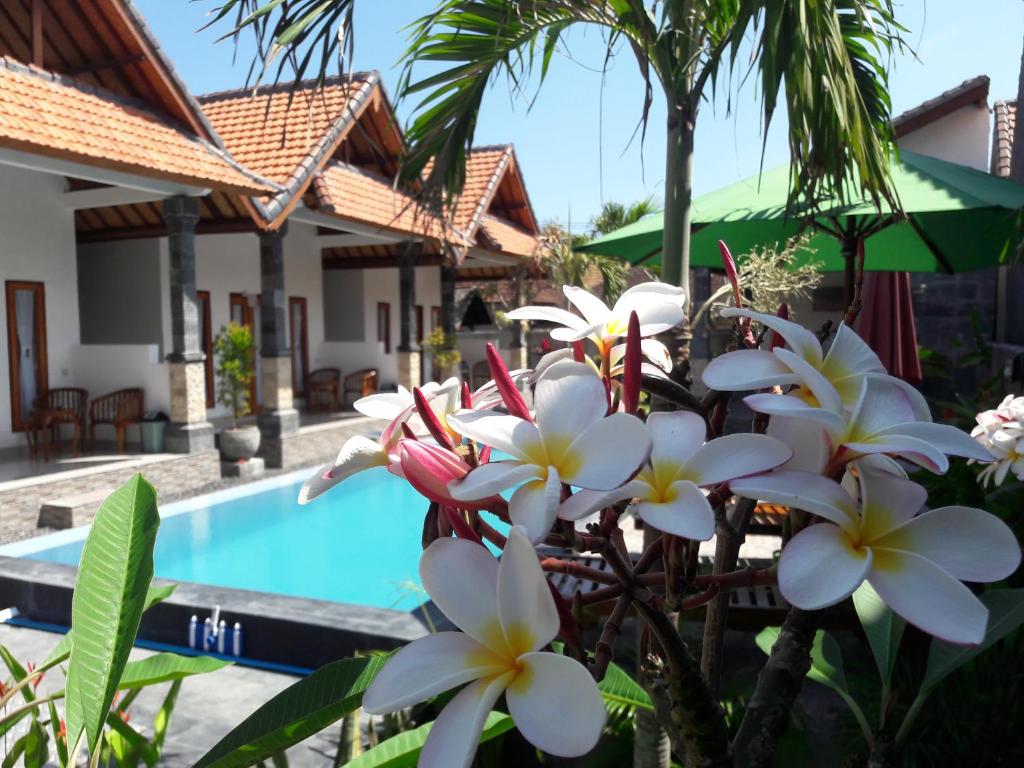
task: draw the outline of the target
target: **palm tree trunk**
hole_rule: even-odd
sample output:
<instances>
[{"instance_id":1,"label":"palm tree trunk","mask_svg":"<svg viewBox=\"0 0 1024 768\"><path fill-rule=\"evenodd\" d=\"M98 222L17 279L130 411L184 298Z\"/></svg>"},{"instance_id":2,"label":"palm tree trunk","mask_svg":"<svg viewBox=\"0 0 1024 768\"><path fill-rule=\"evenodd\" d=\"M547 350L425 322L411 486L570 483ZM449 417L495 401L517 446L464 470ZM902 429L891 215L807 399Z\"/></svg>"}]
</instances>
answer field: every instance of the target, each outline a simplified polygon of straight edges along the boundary
<instances>
[{"instance_id":1,"label":"palm tree trunk","mask_svg":"<svg viewBox=\"0 0 1024 768\"><path fill-rule=\"evenodd\" d=\"M693 166L694 154L694 118L689 107L689 94L676 94L668 92L668 109L662 263L662 281L683 287L689 293L690 237Z\"/></svg>"}]
</instances>

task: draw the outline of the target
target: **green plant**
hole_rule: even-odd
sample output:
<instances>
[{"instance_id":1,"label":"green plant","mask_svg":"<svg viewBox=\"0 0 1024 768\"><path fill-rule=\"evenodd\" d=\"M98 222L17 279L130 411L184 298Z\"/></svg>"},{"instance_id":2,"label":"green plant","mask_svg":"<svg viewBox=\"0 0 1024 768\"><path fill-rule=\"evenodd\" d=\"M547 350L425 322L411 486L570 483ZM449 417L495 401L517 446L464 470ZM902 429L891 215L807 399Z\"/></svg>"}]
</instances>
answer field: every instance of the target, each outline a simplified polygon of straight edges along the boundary
<instances>
[{"instance_id":1,"label":"green plant","mask_svg":"<svg viewBox=\"0 0 1024 768\"><path fill-rule=\"evenodd\" d=\"M2 765L9 768L21 760L24 768L40 768L49 763L51 744L59 766L76 765L79 752L87 750L91 765L133 768L143 762L148 768L158 762L183 678L219 670L229 663L208 657L186 657L164 652L134 662L128 659L143 612L172 594L174 587L152 587L152 553L159 521L154 489L138 474L106 498L96 517L84 547L72 603L72 628L40 666L23 665L1 645L0 657L11 677L0 682L0 736L5 737L22 721L29 720L23 734L11 744ZM144 688L171 683L147 737L128 724L130 707ZM46 695L36 692L44 674L66 664L66 685ZM64 704L65 716L61 719L57 704Z\"/></svg>"},{"instance_id":2,"label":"green plant","mask_svg":"<svg viewBox=\"0 0 1024 768\"><path fill-rule=\"evenodd\" d=\"M219 402L230 410L233 420L233 425L237 427L237 420L248 412L251 387L254 377L253 365L255 349L253 335L249 328L233 322L222 328L214 340L213 347L218 360L216 372Z\"/></svg>"},{"instance_id":3,"label":"green plant","mask_svg":"<svg viewBox=\"0 0 1024 768\"><path fill-rule=\"evenodd\" d=\"M432 358L436 366L442 370L449 370L461 363L461 355L456 345L455 336L447 335L442 328L436 328L421 341L421 349Z\"/></svg>"}]
</instances>

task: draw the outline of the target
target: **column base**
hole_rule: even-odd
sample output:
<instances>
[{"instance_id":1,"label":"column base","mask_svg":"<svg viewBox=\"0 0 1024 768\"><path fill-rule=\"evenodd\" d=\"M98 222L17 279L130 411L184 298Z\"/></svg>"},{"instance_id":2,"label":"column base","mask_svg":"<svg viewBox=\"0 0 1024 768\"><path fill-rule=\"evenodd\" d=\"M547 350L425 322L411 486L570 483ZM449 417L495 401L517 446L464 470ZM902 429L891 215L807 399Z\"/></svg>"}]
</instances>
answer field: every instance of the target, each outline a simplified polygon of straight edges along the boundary
<instances>
[{"instance_id":1,"label":"column base","mask_svg":"<svg viewBox=\"0 0 1024 768\"><path fill-rule=\"evenodd\" d=\"M419 351L398 351L397 356L397 375L398 383L410 391L415 387L421 386L421 355Z\"/></svg>"},{"instance_id":2,"label":"column base","mask_svg":"<svg viewBox=\"0 0 1024 768\"><path fill-rule=\"evenodd\" d=\"M299 415L297 410L292 408L284 410L270 411L264 410L257 416L257 421L261 434L261 440L259 454L268 468L282 468L284 464L283 447L285 438L298 432L299 422Z\"/></svg>"},{"instance_id":3,"label":"column base","mask_svg":"<svg viewBox=\"0 0 1024 768\"><path fill-rule=\"evenodd\" d=\"M214 427L206 421L190 423L170 422L164 432L164 448L166 452L188 454L215 450Z\"/></svg>"}]
</instances>

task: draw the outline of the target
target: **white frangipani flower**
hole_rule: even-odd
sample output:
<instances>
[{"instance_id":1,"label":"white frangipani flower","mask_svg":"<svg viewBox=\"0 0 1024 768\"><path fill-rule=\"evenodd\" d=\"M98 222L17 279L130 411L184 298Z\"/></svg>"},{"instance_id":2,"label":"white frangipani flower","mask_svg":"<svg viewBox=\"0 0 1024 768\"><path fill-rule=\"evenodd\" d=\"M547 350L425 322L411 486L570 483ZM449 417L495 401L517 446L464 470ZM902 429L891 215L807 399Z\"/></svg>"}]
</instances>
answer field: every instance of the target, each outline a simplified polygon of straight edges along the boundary
<instances>
[{"instance_id":1,"label":"white frangipani flower","mask_svg":"<svg viewBox=\"0 0 1024 768\"><path fill-rule=\"evenodd\" d=\"M630 314L635 311L639 317L641 336L654 336L675 326L684 319L685 292L681 288L658 282L646 282L633 287L623 293L610 310L603 301L584 289L573 286L563 286L563 293L583 317L555 307L529 306L516 309L505 316L512 320L541 320L557 323L562 327L551 330L551 337L557 340L570 342L591 338L603 355L607 354L617 339L627 334Z\"/></svg>"},{"instance_id":2,"label":"white frangipani flower","mask_svg":"<svg viewBox=\"0 0 1024 768\"><path fill-rule=\"evenodd\" d=\"M976 419L978 424L971 433L972 437L991 454L995 461L979 473L979 480L986 486L991 482L998 486L1002 484L1011 470L1018 480L1024 481L1024 396L1007 395L998 408L978 413Z\"/></svg>"},{"instance_id":3,"label":"white frangipani flower","mask_svg":"<svg viewBox=\"0 0 1024 768\"><path fill-rule=\"evenodd\" d=\"M863 378L869 374L887 373L876 353L847 325L842 323L826 355L815 334L796 323L771 315L732 307L721 310L722 317L744 317L758 321L782 337L789 348L739 350L719 356L710 362L702 375L705 386L722 391L746 391L780 385L798 385L803 389L808 387L805 375L808 366L817 372L834 387L846 409L854 407L859 396ZM794 392L790 394L805 396L807 392ZM805 365L793 365L794 358Z\"/></svg>"},{"instance_id":4,"label":"white frangipani flower","mask_svg":"<svg viewBox=\"0 0 1024 768\"><path fill-rule=\"evenodd\" d=\"M581 490L564 502L559 509L559 516L565 519L578 520L613 503L626 499L636 499L633 510L647 523L660 530L674 535L697 540L709 540L715 532L714 513L701 487L710 487L734 478L767 471L785 462L792 454L791 449L779 441L763 435L751 434L728 435L705 443L706 425L701 416L685 411L651 413L646 423L652 442L650 462L642 468L635 478L619 488L606 492Z\"/></svg>"},{"instance_id":5,"label":"white frangipani flower","mask_svg":"<svg viewBox=\"0 0 1024 768\"><path fill-rule=\"evenodd\" d=\"M586 667L570 657L540 650L558 635L559 616L534 550L521 529L513 526L499 562L485 548L463 539L439 539L426 548L419 563L422 585L439 609L462 631L447 631L429 635L401 649L385 666L364 693L363 708L372 715L393 712L468 683L442 710L430 731L419 758L419 768L467 768L473 760L484 722L503 692L509 712L521 734L537 748L554 756L569 757L584 755L598 743L606 717L602 697Z\"/></svg>"},{"instance_id":6,"label":"white frangipani flower","mask_svg":"<svg viewBox=\"0 0 1024 768\"><path fill-rule=\"evenodd\" d=\"M641 339L641 351L644 359L641 363L641 369L642 373L662 378L672 371L673 365L669 349L662 343L653 338ZM616 344L611 350L609 359L610 369L609 375L613 377L623 373L627 344Z\"/></svg>"},{"instance_id":7,"label":"white frangipani flower","mask_svg":"<svg viewBox=\"0 0 1024 768\"><path fill-rule=\"evenodd\" d=\"M823 376L799 361L793 363L804 368L802 374L815 398L823 407L813 407L800 397L764 393L747 396L743 401L753 410L771 415L776 418L809 420L820 427L816 444L813 429L801 433L814 446L807 450L819 452L818 462L823 468L827 461L846 463L866 454L887 454L904 458L937 473L944 473L948 468L947 453L988 462L992 457L964 432L950 425L933 423L925 401L913 388L887 375L872 374L862 378L860 395L851 413L847 414L836 390ZM814 464L813 457L806 457L806 465ZM779 431L775 436L785 439Z\"/></svg>"},{"instance_id":8,"label":"white frangipani flower","mask_svg":"<svg viewBox=\"0 0 1024 768\"><path fill-rule=\"evenodd\" d=\"M733 493L754 499L792 506L822 517L829 522L811 525L796 535L782 551L778 573L780 591L791 604L806 610L814 610L843 601L866 579L892 610L924 631L953 643L977 644L984 638L988 610L961 581L990 582L1006 578L1018 568L1022 554L1012 532L999 518L981 510L954 505L920 513L928 493L914 482L858 465L859 500L840 485L817 474L782 471L730 482Z\"/></svg>"},{"instance_id":9,"label":"white frangipani flower","mask_svg":"<svg viewBox=\"0 0 1024 768\"><path fill-rule=\"evenodd\" d=\"M477 467L464 478L449 487L455 499L474 500L492 496L506 489L518 486L508 503L511 522L526 528L532 540L540 541L547 535L558 513L564 483L581 488L606 491L623 485L647 460L652 446L643 423L634 416L622 413L607 415L608 403L604 384L587 365L570 361L559 361L550 366L538 382L535 390L536 424L514 416L490 412L462 411L449 417L449 421L457 431L469 438L512 456L511 460L493 462Z\"/></svg>"}]
</instances>

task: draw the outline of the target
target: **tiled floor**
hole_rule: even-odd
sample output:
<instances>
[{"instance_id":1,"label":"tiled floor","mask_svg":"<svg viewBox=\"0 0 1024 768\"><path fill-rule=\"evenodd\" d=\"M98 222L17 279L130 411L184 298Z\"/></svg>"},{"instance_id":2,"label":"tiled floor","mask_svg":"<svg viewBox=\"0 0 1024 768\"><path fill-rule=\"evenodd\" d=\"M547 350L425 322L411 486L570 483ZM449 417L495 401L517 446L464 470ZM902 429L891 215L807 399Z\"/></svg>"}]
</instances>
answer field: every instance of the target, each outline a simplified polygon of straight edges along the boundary
<instances>
[{"instance_id":1,"label":"tiled floor","mask_svg":"<svg viewBox=\"0 0 1024 768\"><path fill-rule=\"evenodd\" d=\"M73 470L107 465L139 458L142 454L132 453L120 455L112 452L103 452L75 457L66 452L51 454L50 461L44 461L40 458L31 459L26 448L0 451L0 483Z\"/></svg>"}]
</instances>

